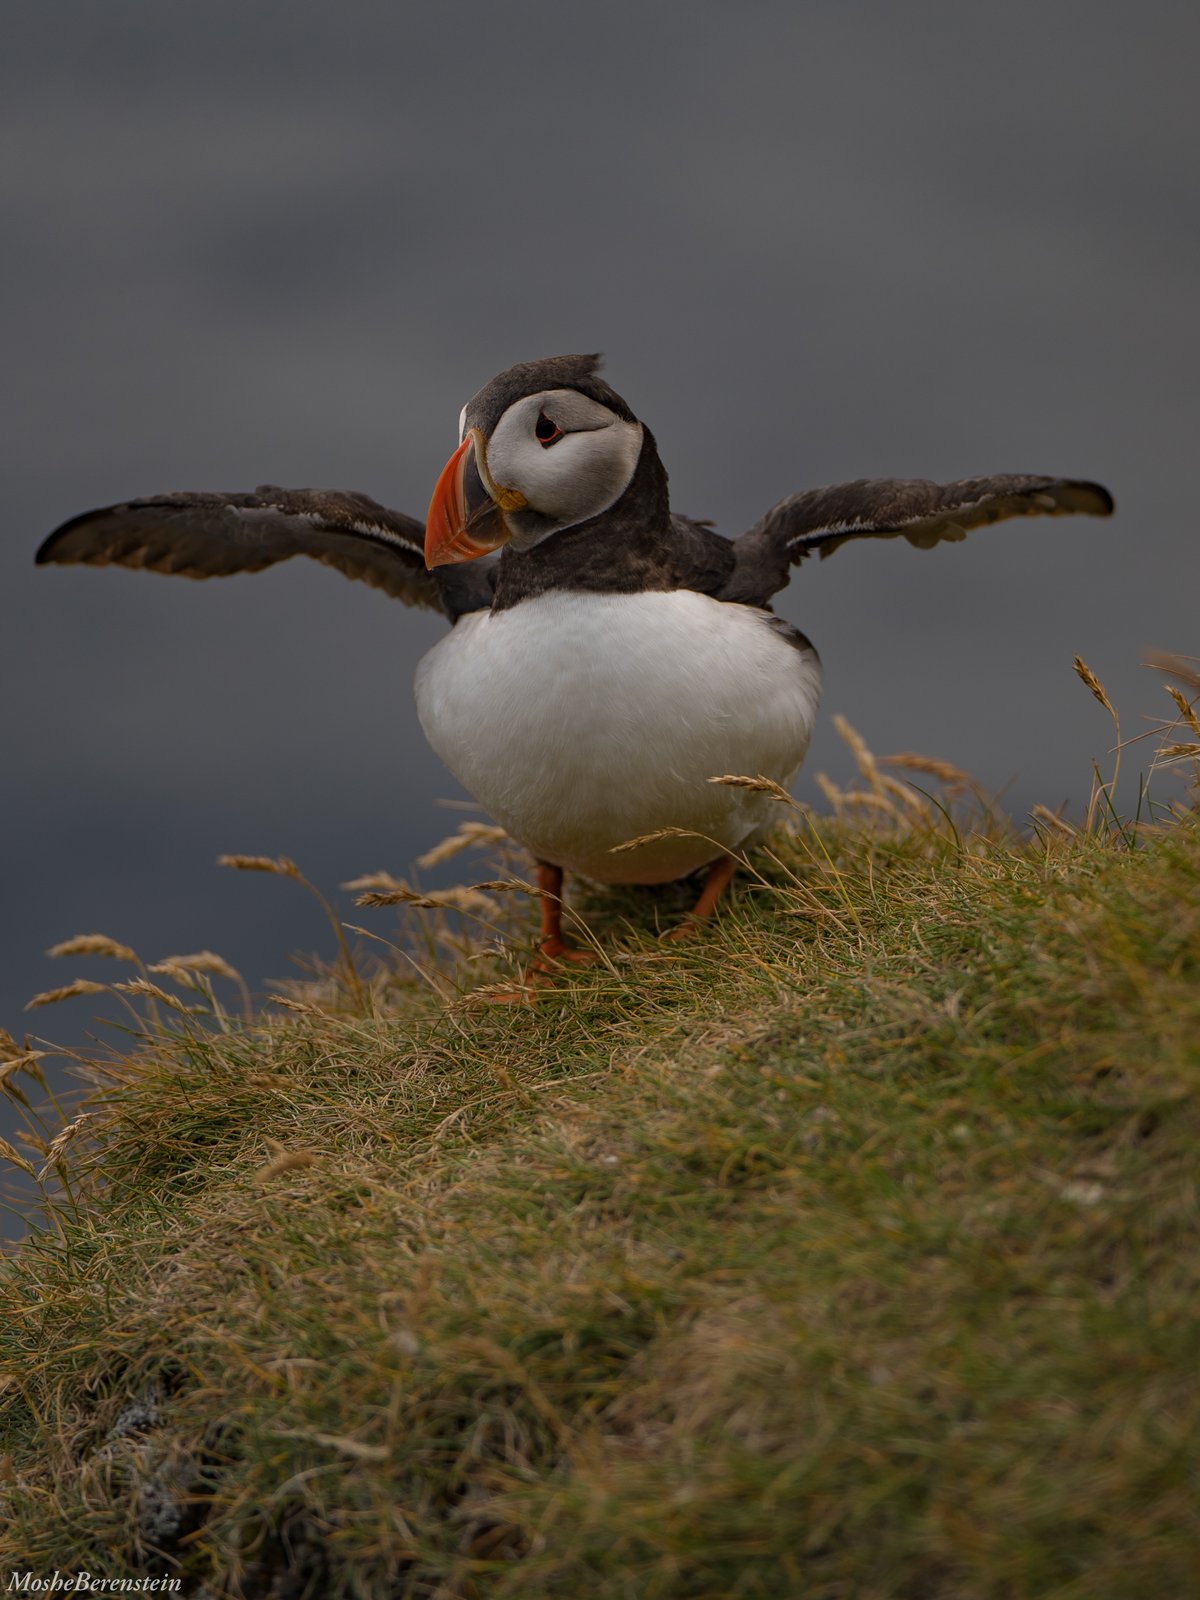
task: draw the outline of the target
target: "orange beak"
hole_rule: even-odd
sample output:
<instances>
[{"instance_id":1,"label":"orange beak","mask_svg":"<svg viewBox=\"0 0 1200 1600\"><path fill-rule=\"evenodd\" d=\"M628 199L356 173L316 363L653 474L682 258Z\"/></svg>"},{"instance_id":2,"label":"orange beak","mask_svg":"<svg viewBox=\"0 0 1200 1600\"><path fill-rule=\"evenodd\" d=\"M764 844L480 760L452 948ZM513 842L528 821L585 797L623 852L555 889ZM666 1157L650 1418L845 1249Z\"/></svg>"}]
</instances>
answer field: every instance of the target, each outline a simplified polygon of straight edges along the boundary
<instances>
[{"instance_id":1,"label":"orange beak","mask_svg":"<svg viewBox=\"0 0 1200 1600\"><path fill-rule=\"evenodd\" d=\"M489 491L485 466L481 467L485 441L478 429L470 429L441 472L434 490L427 517L424 549L427 568L475 559L496 550L511 537L500 506Z\"/></svg>"}]
</instances>

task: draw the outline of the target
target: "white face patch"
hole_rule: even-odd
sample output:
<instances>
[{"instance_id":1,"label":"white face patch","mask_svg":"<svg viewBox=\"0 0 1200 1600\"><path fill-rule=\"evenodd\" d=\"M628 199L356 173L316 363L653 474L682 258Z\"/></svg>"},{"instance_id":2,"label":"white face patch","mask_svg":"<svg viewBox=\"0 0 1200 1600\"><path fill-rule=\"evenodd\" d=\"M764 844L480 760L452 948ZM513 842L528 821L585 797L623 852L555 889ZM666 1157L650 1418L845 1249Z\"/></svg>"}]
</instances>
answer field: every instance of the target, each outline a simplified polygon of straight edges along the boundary
<instances>
[{"instance_id":1,"label":"white face patch","mask_svg":"<svg viewBox=\"0 0 1200 1600\"><path fill-rule=\"evenodd\" d=\"M459 414L458 435L458 442L461 444L465 435L466 417L467 407L465 404Z\"/></svg>"},{"instance_id":2,"label":"white face patch","mask_svg":"<svg viewBox=\"0 0 1200 1600\"><path fill-rule=\"evenodd\" d=\"M516 402L503 413L486 444L488 470L495 484L519 491L538 520L536 535L523 535L519 518L508 517L514 529L513 545L526 549L554 532L592 518L612 506L630 484L642 446L642 425L621 418L607 407L572 389L547 390Z\"/></svg>"}]
</instances>

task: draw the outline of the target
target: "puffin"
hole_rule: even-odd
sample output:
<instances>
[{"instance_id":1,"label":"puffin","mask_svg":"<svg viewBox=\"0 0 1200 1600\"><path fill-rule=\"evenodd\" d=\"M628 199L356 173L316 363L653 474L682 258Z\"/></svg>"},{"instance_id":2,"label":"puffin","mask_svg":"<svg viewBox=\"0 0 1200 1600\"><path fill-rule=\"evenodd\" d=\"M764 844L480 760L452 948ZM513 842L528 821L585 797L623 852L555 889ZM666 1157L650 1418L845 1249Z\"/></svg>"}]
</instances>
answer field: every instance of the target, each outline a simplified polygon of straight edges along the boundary
<instances>
[{"instance_id":1,"label":"puffin","mask_svg":"<svg viewBox=\"0 0 1200 1600\"><path fill-rule=\"evenodd\" d=\"M815 553L824 559L853 538L901 538L922 550L1002 519L1029 515L1112 514L1113 498L1099 483L1053 476L994 475L952 482L868 478L791 494L734 540L671 509L667 476L651 431L601 375L598 354L559 356L516 364L484 385L459 414L459 442L437 479L425 524L356 492L262 486L250 493L181 492L132 500L77 515L49 535L36 554L38 564L118 565L200 579L256 571L304 554L408 604L440 610L451 628L416 668L418 718L429 744L467 791L534 858L541 910L538 966L588 957L562 937L564 870L602 884L661 884L704 872L697 901L673 937L689 933L712 915L742 853L769 824L774 802L768 787L712 782L724 776L759 778L790 788L806 754L816 718L823 669L810 640L770 607L794 566Z\"/></svg>"}]
</instances>

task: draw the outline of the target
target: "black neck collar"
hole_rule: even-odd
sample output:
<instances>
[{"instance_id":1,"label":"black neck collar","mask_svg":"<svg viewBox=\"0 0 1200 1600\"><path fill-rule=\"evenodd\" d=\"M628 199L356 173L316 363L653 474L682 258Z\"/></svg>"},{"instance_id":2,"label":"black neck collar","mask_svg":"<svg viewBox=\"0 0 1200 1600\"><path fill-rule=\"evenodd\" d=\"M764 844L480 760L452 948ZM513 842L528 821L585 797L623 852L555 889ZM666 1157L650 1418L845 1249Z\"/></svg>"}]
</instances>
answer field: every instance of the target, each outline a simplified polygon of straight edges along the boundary
<instances>
[{"instance_id":1,"label":"black neck collar","mask_svg":"<svg viewBox=\"0 0 1200 1600\"><path fill-rule=\"evenodd\" d=\"M643 443L633 477L618 501L596 517L557 532L523 553L506 545L498 564L493 610L500 611L553 589L601 593L620 593L673 589L680 586L672 540L667 476L651 433L643 427Z\"/></svg>"}]
</instances>

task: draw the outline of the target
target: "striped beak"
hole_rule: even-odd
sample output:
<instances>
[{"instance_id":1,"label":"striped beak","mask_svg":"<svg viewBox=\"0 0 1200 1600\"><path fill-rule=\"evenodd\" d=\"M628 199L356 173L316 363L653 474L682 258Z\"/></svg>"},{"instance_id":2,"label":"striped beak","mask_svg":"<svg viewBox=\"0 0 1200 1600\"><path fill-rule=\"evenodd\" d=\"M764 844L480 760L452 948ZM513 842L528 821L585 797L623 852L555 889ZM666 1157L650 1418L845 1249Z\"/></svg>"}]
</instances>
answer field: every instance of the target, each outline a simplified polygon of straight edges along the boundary
<instances>
[{"instance_id":1,"label":"striped beak","mask_svg":"<svg viewBox=\"0 0 1200 1600\"><path fill-rule=\"evenodd\" d=\"M511 493L494 495L486 465L485 441L479 429L471 428L438 477L428 512L424 548L427 569L474 559L500 548L511 536L499 501L524 504L523 497Z\"/></svg>"}]
</instances>

